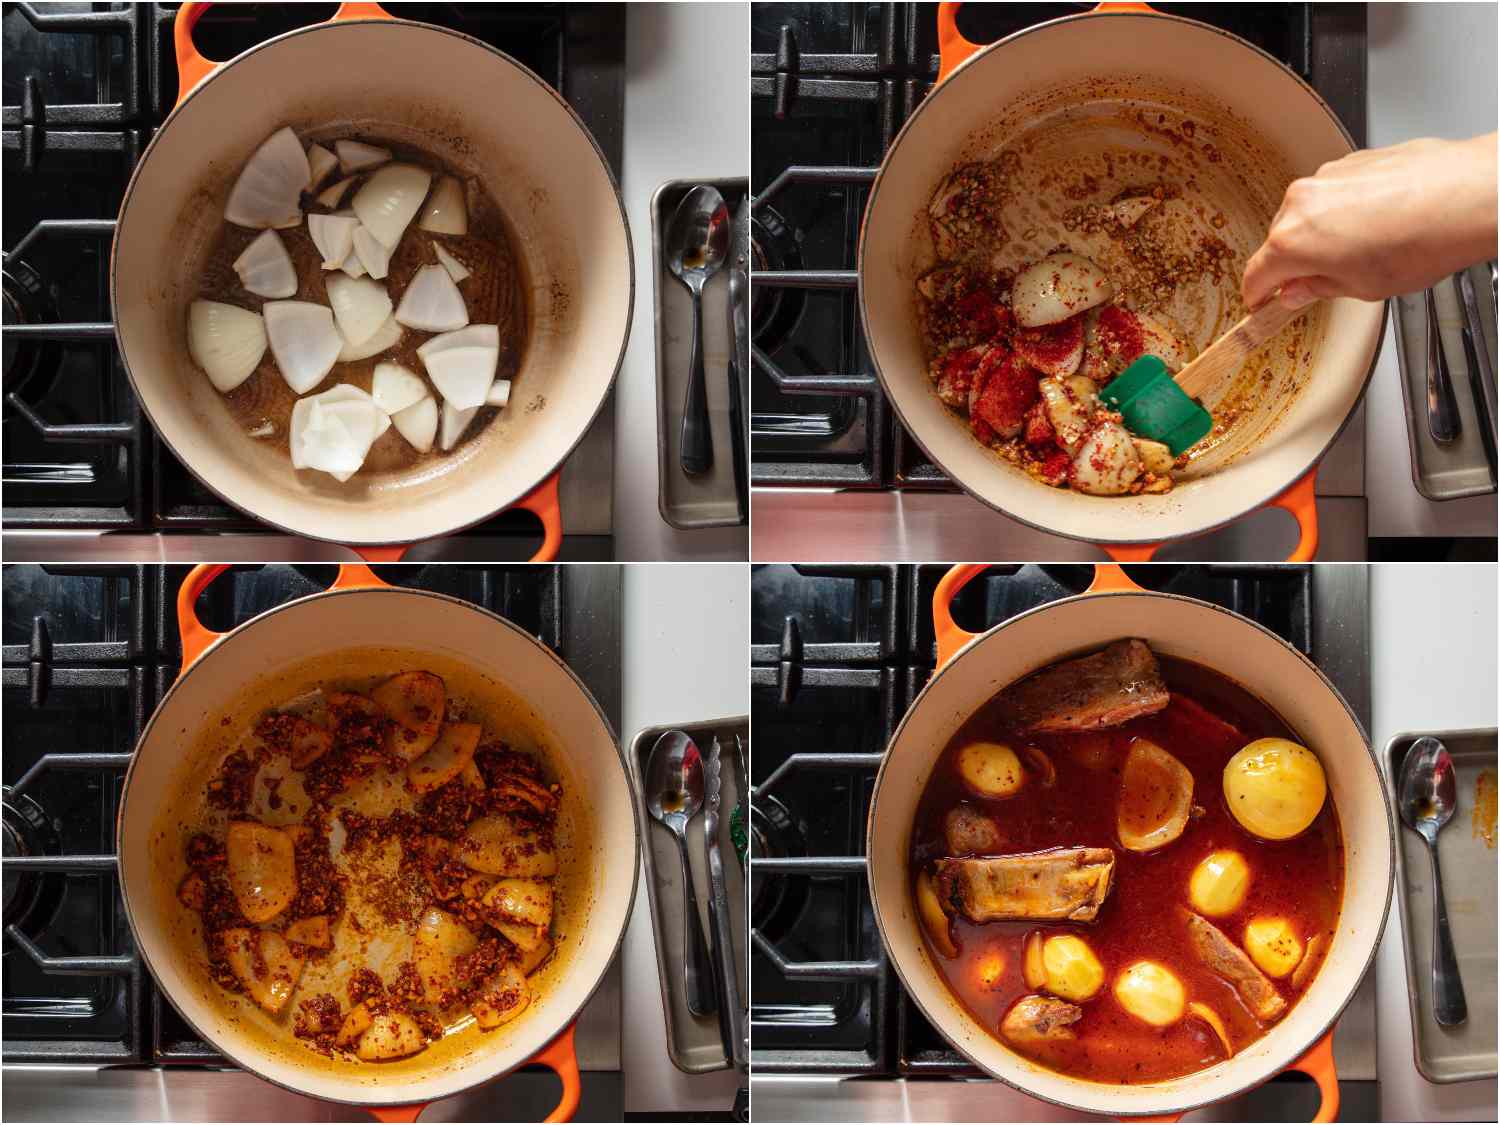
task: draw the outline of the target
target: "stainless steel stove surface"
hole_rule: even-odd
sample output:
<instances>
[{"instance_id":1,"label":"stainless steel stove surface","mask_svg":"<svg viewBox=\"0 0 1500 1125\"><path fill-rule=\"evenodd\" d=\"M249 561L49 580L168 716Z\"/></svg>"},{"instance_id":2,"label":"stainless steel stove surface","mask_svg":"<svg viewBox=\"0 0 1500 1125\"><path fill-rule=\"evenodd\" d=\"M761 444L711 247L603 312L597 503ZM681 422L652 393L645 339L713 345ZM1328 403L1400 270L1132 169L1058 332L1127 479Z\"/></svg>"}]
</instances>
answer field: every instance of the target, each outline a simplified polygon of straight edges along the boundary
<instances>
[{"instance_id":1,"label":"stainless steel stove surface","mask_svg":"<svg viewBox=\"0 0 1500 1125\"><path fill-rule=\"evenodd\" d=\"M176 4L19 3L3 8L4 334L4 529L25 534L11 546L37 558L59 558L61 536L81 532L153 537L184 531L265 536L269 530L222 502L177 461L140 413L114 342L106 276L115 218L129 175L176 99L178 83L170 35ZM625 13L615 4L391 4L393 15L459 28L517 58L562 92L598 141L618 179L623 164ZM612 397L562 472L565 559L606 559L612 556L614 409ZM243 5L215 5L200 21L194 39L209 58L229 58L276 34L329 17L331 5ZM483 541L486 558L525 558L538 538L534 516L516 513L499 516L446 541L445 557L473 557L463 541ZM171 549L136 548L123 557L157 557Z\"/></svg>"},{"instance_id":2,"label":"stainless steel stove surface","mask_svg":"<svg viewBox=\"0 0 1500 1125\"><path fill-rule=\"evenodd\" d=\"M752 1095L756 1116L769 1120L1048 1120L1064 1113L994 1082L969 1081L981 1075L938 1034L908 999L887 960L873 916L865 879L864 831L875 772L895 727L936 666L930 600L946 566L772 566L754 567L751 582L752 721L758 744L752 767ZM1257 620L1315 659L1370 729L1368 574L1363 566L1158 566L1126 568L1142 586L1208 600ZM994 566L955 599L955 616L966 629L984 629L1032 607L1080 592L1093 578L1091 567L1065 566ZM1368 1120L1376 1113L1373 973L1339 1023L1335 1044L1346 1120ZM1237 1101L1194 1114L1194 1119L1305 1120L1315 1109L1316 1095L1302 1078L1286 1076Z\"/></svg>"},{"instance_id":3,"label":"stainless steel stove surface","mask_svg":"<svg viewBox=\"0 0 1500 1125\"><path fill-rule=\"evenodd\" d=\"M818 505L810 490L860 490L857 504L864 521L906 522L877 541L868 527L826 544L831 558L895 557L916 537L966 510L948 501L960 490L906 433L880 389L860 323L856 295L855 244L870 185L888 146L937 79L936 4L758 3L752 6L751 48L754 295L751 441L757 512L769 516L756 558L807 557L807 551L784 551L778 530ZM1365 138L1365 13L1362 5L1197 3L1155 5L1230 30L1273 55L1318 89L1360 144ZM1318 480L1326 559L1365 557L1364 434L1362 415L1326 456ZM969 4L959 14L960 29L974 42L989 43L1024 27L1087 10L1085 3ZM1088 558L1091 549L1014 526L1013 541L996 545L991 527L985 558ZM1262 557L1269 530L1254 516L1236 548L1232 533L1218 532L1206 549L1179 557ZM1271 517L1269 537L1280 538L1279 517Z\"/></svg>"},{"instance_id":4,"label":"stainless steel stove surface","mask_svg":"<svg viewBox=\"0 0 1500 1125\"><path fill-rule=\"evenodd\" d=\"M237 1070L192 1031L158 990L137 955L120 900L114 854L114 826L125 768L146 720L178 673L181 655L174 599L188 568L148 566L38 567L3 567L3 699L4 937L0 984L6 1117L11 1120L190 1119L303 1119L344 1111L280 1090ZM388 566L375 568L391 584L444 592L508 617L560 653L599 701L616 730L621 722L620 573L613 566ZM334 579L333 567L265 566L234 568L217 579L198 603L205 625L225 630L286 601L322 590ZM618 962L579 1020L577 1044L585 1075L583 1119L618 1119L623 1105L620 1075L621 988ZM556 1100L556 1080L538 1068L441 1105L458 1119L503 1120L509 1112L545 1114Z\"/></svg>"}]
</instances>

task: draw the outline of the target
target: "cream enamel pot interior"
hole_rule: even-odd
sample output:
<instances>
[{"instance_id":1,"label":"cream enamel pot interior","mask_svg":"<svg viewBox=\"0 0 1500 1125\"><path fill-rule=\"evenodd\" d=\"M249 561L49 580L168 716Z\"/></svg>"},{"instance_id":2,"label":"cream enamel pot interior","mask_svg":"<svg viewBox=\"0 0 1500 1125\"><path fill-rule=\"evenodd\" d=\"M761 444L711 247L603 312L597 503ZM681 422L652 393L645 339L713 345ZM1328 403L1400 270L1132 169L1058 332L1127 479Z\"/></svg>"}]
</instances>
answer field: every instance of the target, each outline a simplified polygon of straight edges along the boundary
<instances>
[{"instance_id":1,"label":"cream enamel pot interior","mask_svg":"<svg viewBox=\"0 0 1500 1125\"><path fill-rule=\"evenodd\" d=\"M182 96L142 158L125 193L113 248L111 294L121 354L141 405L172 451L204 484L228 502L267 523L300 535L363 547L416 541L460 530L519 503L540 515L546 531L545 557L553 555L561 536L554 477L605 402L625 350L633 299L633 267L628 227L617 185L597 145L565 101L533 72L480 41L439 27L389 19L375 4L345 4L333 20L278 36L225 63L209 63L192 48L191 29L206 5L184 4L175 25ZM187 352L186 314L202 264L221 228L226 193L250 154L279 127L324 128L341 122L363 135L412 143L480 179L507 217L530 279L531 337L516 383L517 401L452 458L341 485L321 473L294 471L285 455L245 435Z\"/></svg>"},{"instance_id":2,"label":"cream enamel pot interior","mask_svg":"<svg viewBox=\"0 0 1500 1125\"><path fill-rule=\"evenodd\" d=\"M928 1019L958 1050L986 1072L1031 1095L1077 1110L1117 1116L1176 1114L1239 1094L1291 1066L1313 1075L1323 1095L1317 1121L1337 1116L1338 1090L1331 1048L1333 1024L1369 968L1384 924L1393 881L1395 824L1374 757L1359 723L1331 683L1304 656L1256 623L1206 602L1139 589L1114 566L1102 566L1090 592L1039 607L974 636L953 625L950 603L959 589L985 568L961 565L944 577L933 600L940 666L898 725L877 777L868 824L869 880L877 923L901 983ZM916 915L908 857L918 800L947 742L964 721L1001 689L1036 669L1124 637L1142 638L1159 652L1199 663L1237 682L1273 708L1322 759L1345 842L1345 890L1337 934L1308 992L1266 1035L1227 1061L1180 1079L1137 1086L1115 1086L1089 1082L1044 1069L1008 1049L953 997L933 964Z\"/></svg>"},{"instance_id":3,"label":"cream enamel pot interior","mask_svg":"<svg viewBox=\"0 0 1500 1125\"><path fill-rule=\"evenodd\" d=\"M1156 496L1098 497L1040 485L973 439L964 418L942 405L926 373L914 284L936 261L925 217L928 202L945 175L957 165L995 155L1017 132L1087 128L1091 117L1141 106L1189 117L1199 125L1194 144L1217 143L1226 159L1194 157L1202 194L1230 216L1223 234L1239 253L1258 245L1265 229L1245 230L1246 215L1268 224L1285 184L1352 150L1352 142L1332 111L1305 83L1268 55L1224 31L1137 5L1112 5L1026 29L982 49L961 39L954 22L957 5L943 4L938 17L943 66L938 84L919 105L890 148L871 189L860 238L858 279L862 319L877 373L900 420L929 456L972 495L1001 513L1041 530L1103 545L1118 558L1147 558L1162 541L1203 533L1272 501L1294 513L1302 529L1295 558L1311 558L1317 547L1313 479L1317 463L1355 410L1374 365L1385 306L1345 299L1314 308L1305 340L1308 357L1291 360L1300 389L1294 396L1263 396L1250 424L1236 422L1235 438L1190 468L1171 492ZM1229 297L1199 311L1186 326L1200 348L1233 323ZM1115 126L1107 135L1111 144L1144 154L1175 150L1156 132ZM1039 255L1059 233L1044 225L1010 237ZM1237 301L1237 276L1216 285Z\"/></svg>"},{"instance_id":4,"label":"cream enamel pot interior","mask_svg":"<svg viewBox=\"0 0 1500 1125\"><path fill-rule=\"evenodd\" d=\"M364 566L344 567L331 590L279 606L222 635L205 630L195 616L193 603L223 566L201 566L190 573L177 597L185 665L143 732L125 779L117 841L123 899L136 942L156 982L197 1032L238 1065L279 1085L313 1097L368 1107L386 1120L411 1120L426 1104L498 1077L528 1062L546 1064L563 1078L563 1100L549 1120L569 1119L580 1095L572 1025L618 952L634 897L639 857L639 832L626 768L610 726L586 688L551 650L504 619L448 596L385 586ZM184 756L207 725L246 707L247 690L295 665L349 651L392 647L475 669L524 702L554 744L549 749L579 821L588 827L577 834L580 880L569 894L581 916L559 937L556 966L521 1017L490 1034L471 1027L398 1064L333 1064L282 1035L272 1036L242 1015L208 979L200 957L184 951L182 915L160 851L180 842L161 840L162 802L180 788Z\"/></svg>"}]
</instances>

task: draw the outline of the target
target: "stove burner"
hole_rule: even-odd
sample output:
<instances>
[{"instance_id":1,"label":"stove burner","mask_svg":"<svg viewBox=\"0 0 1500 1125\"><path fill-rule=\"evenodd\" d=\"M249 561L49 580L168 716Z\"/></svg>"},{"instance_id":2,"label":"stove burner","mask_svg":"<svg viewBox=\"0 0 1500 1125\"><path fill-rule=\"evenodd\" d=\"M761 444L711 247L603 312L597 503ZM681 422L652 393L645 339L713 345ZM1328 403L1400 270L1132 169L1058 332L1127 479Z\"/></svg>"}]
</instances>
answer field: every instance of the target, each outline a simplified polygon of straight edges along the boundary
<instances>
[{"instance_id":1,"label":"stove burner","mask_svg":"<svg viewBox=\"0 0 1500 1125\"><path fill-rule=\"evenodd\" d=\"M764 350L771 351L781 346L795 331L806 304L806 292L800 289L775 286L752 286L752 324L754 341ZM752 271L757 272L797 270L802 268L800 237L772 207L766 206L755 211L752 222Z\"/></svg>"},{"instance_id":2,"label":"stove burner","mask_svg":"<svg viewBox=\"0 0 1500 1125\"><path fill-rule=\"evenodd\" d=\"M3 338L3 385L6 416L12 412L11 397L20 395L27 387L48 382L61 369L62 349L56 341L38 342L18 339L8 332ZM54 322L56 317L40 274L25 262L6 253L0 260L3 264L3 325L8 326Z\"/></svg>"},{"instance_id":3,"label":"stove burner","mask_svg":"<svg viewBox=\"0 0 1500 1125\"><path fill-rule=\"evenodd\" d=\"M63 876L16 870L7 864L3 873L3 923L7 929L13 924L28 937L35 938L45 930L54 918L63 899L65 880ZM3 824L3 855L6 860L26 856L60 854L61 848L57 833L40 806L28 796L13 797L10 788L6 786L0 813ZM3 955L9 956L14 946L6 942Z\"/></svg>"},{"instance_id":4,"label":"stove burner","mask_svg":"<svg viewBox=\"0 0 1500 1125\"><path fill-rule=\"evenodd\" d=\"M775 796L752 794L750 852L752 857L751 898L751 916L761 934L773 943L792 929L807 902L809 894L806 878L771 874L763 875L755 869L754 861L760 859L798 857L807 855L805 831L784 803Z\"/></svg>"}]
</instances>

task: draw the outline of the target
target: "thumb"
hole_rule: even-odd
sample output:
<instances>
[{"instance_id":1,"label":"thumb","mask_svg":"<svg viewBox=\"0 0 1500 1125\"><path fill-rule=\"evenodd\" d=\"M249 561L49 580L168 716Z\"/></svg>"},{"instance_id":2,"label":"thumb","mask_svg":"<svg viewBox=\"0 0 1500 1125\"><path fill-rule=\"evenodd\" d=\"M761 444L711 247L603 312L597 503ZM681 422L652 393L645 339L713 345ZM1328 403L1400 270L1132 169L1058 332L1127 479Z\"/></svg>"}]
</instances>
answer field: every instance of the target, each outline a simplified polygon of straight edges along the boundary
<instances>
[{"instance_id":1,"label":"thumb","mask_svg":"<svg viewBox=\"0 0 1500 1125\"><path fill-rule=\"evenodd\" d=\"M1337 287L1331 278L1323 277L1306 277L1289 280L1280 287L1277 298L1283 306L1294 310L1304 308L1320 299L1338 296Z\"/></svg>"}]
</instances>

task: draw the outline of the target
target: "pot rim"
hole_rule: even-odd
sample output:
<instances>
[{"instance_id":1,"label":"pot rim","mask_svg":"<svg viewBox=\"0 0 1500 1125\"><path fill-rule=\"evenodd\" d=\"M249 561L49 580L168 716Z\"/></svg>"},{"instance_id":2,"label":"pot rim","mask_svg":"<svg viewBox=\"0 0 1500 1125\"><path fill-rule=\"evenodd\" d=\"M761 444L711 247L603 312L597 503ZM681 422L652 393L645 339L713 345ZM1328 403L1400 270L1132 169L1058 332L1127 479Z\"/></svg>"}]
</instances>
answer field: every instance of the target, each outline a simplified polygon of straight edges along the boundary
<instances>
[{"instance_id":1,"label":"pot rim","mask_svg":"<svg viewBox=\"0 0 1500 1125\"><path fill-rule=\"evenodd\" d=\"M591 146L615 198L624 235L628 275L624 329L608 382L592 414L560 457L527 488L503 504L436 534L433 538L459 533L474 527L511 508L539 484L561 469L596 423L611 396L627 351L634 319L636 284L633 240L620 185L596 138L565 98L534 71L509 54L468 34L430 23L393 17L389 19L362 18L315 23L274 36L217 65L173 107L150 141L133 170L124 192L110 245L109 286L111 317L117 306L117 249L127 210L140 177L158 143L181 112L221 75L259 52L297 36L357 26L372 25L428 31L447 35L493 54L549 94ZM296 529L246 508L200 474L190 459L183 455L156 422L136 386L136 378L116 327L115 344L136 401L154 431L174 457L198 482L226 504L274 530L310 540L365 547L405 545L421 541L400 538L332 539L309 529Z\"/></svg>"},{"instance_id":2,"label":"pot rim","mask_svg":"<svg viewBox=\"0 0 1500 1125\"><path fill-rule=\"evenodd\" d=\"M1315 89L1268 52L1233 33L1192 18L1153 10L1121 13L1093 10L1060 17L1026 27L980 48L923 98L891 143L871 185L861 222L857 251L857 287L860 318L867 345L870 337L865 280L866 241L869 223L887 168L895 159L903 139L942 92L967 73L978 69L979 60L997 49L1053 26L1091 19L1132 17L1165 20L1219 35L1265 58L1298 84L1331 121L1348 144L1351 152L1359 149L1343 122ZM1163 539L1148 536L1140 538L1088 536L1047 526L998 505L969 487L959 475L954 474L907 419L885 373L875 347L868 348L881 388L899 421L926 456L971 497L990 509L1033 530L1079 542L1117 546L1146 546L1163 544ZM1227 516L1165 541L1172 542L1197 537L1220 529L1271 503L1310 471L1314 471L1353 420L1367 392L1383 347L1390 306L1390 299L1382 301L1376 344L1352 407L1321 449L1275 490Z\"/></svg>"},{"instance_id":3,"label":"pot rim","mask_svg":"<svg viewBox=\"0 0 1500 1125\"><path fill-rule=\"evenodd\" d=\"M1262 1082L1269 1080L1305 1054L1331 1029L1354 998L1355 991L1373 966L1389 916L1396 870L1396 824L1377 757L1362 723L1342 694L1317 664L1286 640L1254 620L1222 606L1185 595L1149 590L1119 590L1074 594L1018 613L973 636L947 663L939 666L900 719L891 737L877 774L866 822L866 857L870 855L876 813L892 751L907 725L941 676L965 657L971 657L984 643L1014 623L1057 607L1086 599L1124 597L1174 600L1224 615L1236 624L1251 626L1278 643L1318 677L1326 691L1339 703L1359 733L1385 810L1387 823L1387 883L1379 919L1371 935L1369 952L1355 985L1318 1028L1315 1034ZM1237 1096L1262 1083L1245 1083L1226 1095L1189 1101L1166 1110L1160 1109L1133 1112L1069 1102L1034 1091L1016 1080L993 1072L972 1054L944 1033L943 1014L929 1012L908 982L885 937L884 911L872 872L867 864L866 880L885 953L902 986L924 1016L953 1048L985 1074L1031 1097L1071 1110L1086 1113L1110 1112L1129 1117L1150 1116L1166 1112L1185 1113ZM1106 1090L1114 1088L1108 1083L1094 1083L1055 1071L1049 1071L1079 1085ZM1239 685L1254 694L1251 685Z\"/></svg>"},{"instance_id":4,"label":"pot rim","mask_svg":"<svg viewBox=\"0 0 1500 1125\"><path fill-rule=\"evenodd\" d=\"M137 741L124 774L114 837L120 892L126 918L133 938L139 933L120 859L130 787L140 756L140 751L171 699L192 673L207 665L211 658L227 649L230 642L282 612L295 610L317 600L343 596L405 594L446 602L489 618L513 632L550 658L565 673L592 708L608 734L628 789L630 770L616 732L591 692L561 657L515 623L483 607L443 593L402 587L362 587L324 590L277 605L227 631L177 676L153 711ZM602 961L595 978L576 1008L529 1053L528 1057L507 1070L472 1081L439 1097L450 1097L503 1078L521 1067L571 1026L598 991L621 950L639 883L641 828L634 801L630 801L634 854L625 920L608 955ZM179 1013L191 1029L246 1072L285 1090L320 1101L366 1108L429 1104L438 1098L426 1097L359 1100L312 1092L267 1075L199 1026L186 1013ZM143 964L159 987L161 978L154 967L146 943L135 942ZM170 1001L172 995L163 987L162 991Z\"/></svg>"}]
</instances>

